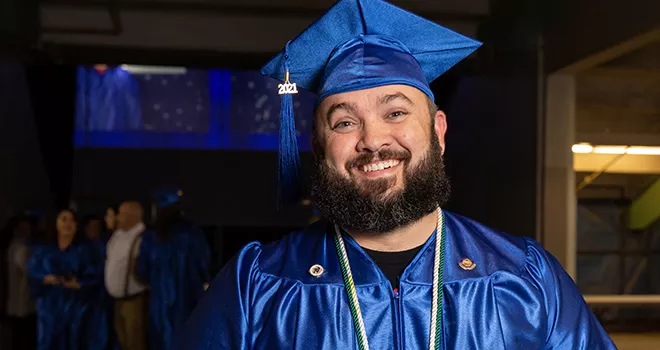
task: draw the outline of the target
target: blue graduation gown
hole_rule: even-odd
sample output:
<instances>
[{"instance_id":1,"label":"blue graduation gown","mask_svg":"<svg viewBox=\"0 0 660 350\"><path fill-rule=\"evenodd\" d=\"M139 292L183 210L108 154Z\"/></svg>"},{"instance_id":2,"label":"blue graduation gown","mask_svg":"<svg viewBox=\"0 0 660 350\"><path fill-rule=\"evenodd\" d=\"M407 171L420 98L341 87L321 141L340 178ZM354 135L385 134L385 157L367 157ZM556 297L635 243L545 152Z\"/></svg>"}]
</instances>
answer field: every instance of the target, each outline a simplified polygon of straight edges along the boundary
<instances>
[{"instance_id":1,"label":"blue graduation gown","mask_svg":"<svg viewBox=\"0 0 660 350\"><path fill-rule=\"evenodd\" d=\"M103 272L105 267L106 253L106 242L102 239L91 241L86 243L89 250L96 270L99 272L94 275L98 279L88 293L93 299L90 304L85 317L85 322L87 330L86 335L88 345L86 349L93 350L103 350L110 349L113 341L112 332L111 314L113 302L106 290Z\"/></svg>"},{"instance_id":2,"label":"blue graduation gown","mask_svg":"<svg viewBox=\"0 0 660 350\"><path fill-rule=\"evenodd\" d=\"M88 330L84 319L90 304L94 301L92 292L99 282L98 274L103 273L94 262L89 250L84 244L72 244L63 251L55 245L36 246L28 262L28 269L31 291L36 302L38 325L38 350L75 350L88 348L86 335ZM61 285L52 286L43 284L44 277L49 274L59 276L75 276L81 288L77 290L66 288Z\"/></svg>"},{"instance_id":3,"label":"blue graduation gown","mask_svg":"<svg viewBox=\"0 0 660 350\"><path fill-rule=\"evenodd\" d=\"M142 129L142 115L140 101L139 87L137 81L130 73L120 68L109 68L102 74L90 67L79 66L77 74L76 119L76 129L82 131L126 131Z\"/></svg>"},{"instance_id":4,"label":"blue graduation gown","mask_svg":"<svg viewBox=\"0 0 660 350\"><path fill-rule=\"evenodd\" d=\"M492 230L466 218L446 212L446 234L442 336L442 349L616 349L588 307L574 283L557 261L536 242L528 238L514 237ZM263 246L258 243L250 243L221 271L188 321L176 349L357 349L357 342L333 238L333 228L324 220L313 225L303 233L292 234L275 243ZM371 259L350 236L345 235L346 247L371 349L428 349L435 235L430 238L402 274L398 294L394 293L388 280ZM325 267L325 273L316 279L307 271L314 263ZM462 269L459 264L465 257L471 259L477 266L471 270Z\"/></svg>"},{"instance_id":5,"label":"blue graduation gown","mask_svg":"<svg viewBox=\"0 0 660 350\"><path fill-rule=\"evenodd\" d=\"M209 271L210 253L203 232L198 228L186 221L181 221L172 228L169 240L160 240L154 231L146 231L143 236L137 263L138 274L150 285L149 316L149 348L155 350L169 350L172 346L172 341L175 333L181 329L183 324L203 294L203 284L210 281Z\"/></svg>"}]
</instances>

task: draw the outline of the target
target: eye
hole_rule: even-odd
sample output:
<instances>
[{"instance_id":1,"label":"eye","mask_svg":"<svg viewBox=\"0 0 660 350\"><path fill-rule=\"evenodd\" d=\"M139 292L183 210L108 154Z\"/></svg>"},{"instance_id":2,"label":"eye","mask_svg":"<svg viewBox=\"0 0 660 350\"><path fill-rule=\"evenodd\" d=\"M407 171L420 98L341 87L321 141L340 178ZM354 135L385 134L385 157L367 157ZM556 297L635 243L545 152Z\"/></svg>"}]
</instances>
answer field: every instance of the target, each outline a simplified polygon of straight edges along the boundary
<instances>
[{"instance_id":1,"label":"eye","mask_svg":"<svg viewBox=\"0 0 660 350\"><path fill-rule=\"evenodd\" d=\"M403 116L407 115L407 113L403 111L396 111L388 115L389 120L390 119L394 119L399 118Z\"/></svg>"},{"instance_id":2,"label":"eye","mask_svg":"<svg viewBox=\"0 0 660 350\"><path fill-rule=\"evenodd\" d=\"M343 121L334 125L333 130L342 129L347 128L355 124L351 123L353 122L347 121Z\"/></svg>"}]
</instances>

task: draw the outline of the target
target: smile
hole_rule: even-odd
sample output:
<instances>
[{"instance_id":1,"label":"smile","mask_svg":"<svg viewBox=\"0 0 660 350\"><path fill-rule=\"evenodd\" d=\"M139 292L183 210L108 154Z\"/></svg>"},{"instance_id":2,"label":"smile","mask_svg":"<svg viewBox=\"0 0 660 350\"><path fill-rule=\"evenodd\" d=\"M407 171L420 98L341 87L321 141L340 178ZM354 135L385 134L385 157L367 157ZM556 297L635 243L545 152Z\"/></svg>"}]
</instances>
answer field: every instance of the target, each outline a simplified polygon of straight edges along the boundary
<instances>
[{"instance_id":1,"label":"smile","mask_svg":"<svg viewBox=\"0 0 660 350\"><path fill-rule=\"evenodd\" d=\"M366 173L380 171L391 168L398 165L401 162L398 160L388 160L386 161L381 161L365 165L361 167L361 170Z\"/></svg>"}]
</instances>

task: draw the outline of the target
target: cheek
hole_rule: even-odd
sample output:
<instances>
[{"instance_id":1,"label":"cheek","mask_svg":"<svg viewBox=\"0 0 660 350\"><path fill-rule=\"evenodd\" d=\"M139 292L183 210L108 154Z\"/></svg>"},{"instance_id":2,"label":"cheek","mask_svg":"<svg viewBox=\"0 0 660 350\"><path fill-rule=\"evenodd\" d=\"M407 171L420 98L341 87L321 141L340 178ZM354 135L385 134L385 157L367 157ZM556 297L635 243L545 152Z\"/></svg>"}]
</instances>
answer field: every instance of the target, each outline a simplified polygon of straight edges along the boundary
<instances>
[{"instance_id":1,"label":"cheek","mask_svg":"<svg viewBox=\"0 0 660 350\"><path fill-rule=\"evenodd\" d=\"M435 135L430 135L427 131L426 133L416 128L415 130L408 129L399 133L395 137L397 142L400 147L407 150L411 153L412 161L413 163L422 158L424 155L429 144L430 138Z\"/></svg>"},{"instance_id":2,"label":"cheek","mask_svg":"<svg viewBox=\"0 0 660 350\"><path fill-rule=\"evenodd\" d=\"M325 162L331 167L342 172L346 172L345 165L349 160L356 156L355 146L356 142L350 137L341 137L343 136L334 137L328 140L325 151Z\"/></svg>"}]
</instances>

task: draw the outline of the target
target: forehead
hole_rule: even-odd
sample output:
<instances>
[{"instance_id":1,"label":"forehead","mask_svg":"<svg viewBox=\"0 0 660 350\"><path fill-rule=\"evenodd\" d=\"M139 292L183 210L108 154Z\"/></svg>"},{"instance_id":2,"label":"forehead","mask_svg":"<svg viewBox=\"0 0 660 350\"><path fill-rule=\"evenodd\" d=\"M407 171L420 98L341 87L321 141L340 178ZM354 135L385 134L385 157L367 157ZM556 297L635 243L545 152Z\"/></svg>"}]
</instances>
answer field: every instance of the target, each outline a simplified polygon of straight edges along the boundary
<instances>
[{"instance_id":1,"label":"forehead","mask_svg":"<svg viewBox=\"0 0 660 350\"><path fill-rule=\"evenodd\" d=\"M58 216L59 219L69 219L73 218L73 216L71 212L67 211L62 211Z\"/></svg>"},{"instance_id":2,"label":"forehead","mask_svg":"<svg viewBox=\"0 0 660 350\"><path fill-rule=\"evenodd\" d=\"M332 105L340 103L350 103L359 106L378 104L383 101L383 97L398 94L404 95L406 97L414 104L425 104L426 98L426 94L416 88L406 85L386 85L372 88L347 92L329 96L322 101L319 105L318 110L325 113Z\"/></svg>"}]
</instances>

